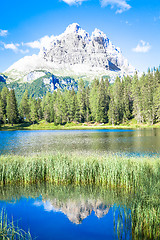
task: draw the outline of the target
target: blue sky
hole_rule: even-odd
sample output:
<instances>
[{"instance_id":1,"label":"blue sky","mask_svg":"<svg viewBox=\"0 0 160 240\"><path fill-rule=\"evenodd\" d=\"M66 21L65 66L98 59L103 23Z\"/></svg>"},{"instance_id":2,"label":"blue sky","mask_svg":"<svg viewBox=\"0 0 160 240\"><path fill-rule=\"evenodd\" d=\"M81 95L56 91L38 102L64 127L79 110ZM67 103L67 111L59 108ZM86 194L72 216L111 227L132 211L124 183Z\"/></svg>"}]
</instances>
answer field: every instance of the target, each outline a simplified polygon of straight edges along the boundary
<instances>
[{"instance_id":1,"label":"blue sky","mask_svg":"<svg viewBox=\"0 0 160 240\"><path fill-rule=\"evenodd\" d=\"M31 55L40 51L36 48L30 47L26 43L35 41L45 36L58 35L62 33L68 25L74 22L79 23L81 27L91 34L94 29L98 28L106 34L115 46L120 47L124 56L128 59L131 64L141 71L147 71L148 67L158 67L160 64L160 1L156 0L71 0L28 0L26 1L16 0L1 1L0 28L0 72L4 71L13 63L26 55Z\"/></svg>"}]
</instances>

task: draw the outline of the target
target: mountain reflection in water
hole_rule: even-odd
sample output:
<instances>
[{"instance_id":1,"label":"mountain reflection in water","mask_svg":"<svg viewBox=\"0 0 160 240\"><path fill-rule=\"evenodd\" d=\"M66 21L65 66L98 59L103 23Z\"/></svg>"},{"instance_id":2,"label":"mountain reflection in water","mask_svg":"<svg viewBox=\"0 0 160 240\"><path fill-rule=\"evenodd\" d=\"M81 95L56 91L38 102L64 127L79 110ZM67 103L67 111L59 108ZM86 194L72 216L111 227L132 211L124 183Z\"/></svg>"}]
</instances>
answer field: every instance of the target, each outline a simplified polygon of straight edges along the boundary
<instances>
[{"instance_id":1,"label":"mountain reflection in water","mask_svg":"<svg viewBox=\"0 0 160 240\"><path fill-rule=\"evenodd\" d=\"M22 219L22 226L29 227L34 236L38 236L38 239L83 239L121 239L128 240L133 239L160 240L160 230L159 226L160 218L160 196L159 187L155 185L152 190L144 187L141 191L126 193L122 189L118 191L106 189L105 187L101 187L89 186L85 187L59 186L47 185L26 186L24 187L20 186L14 187L12 186L0 187L0 208L5 207L10 216L16 216L17 219ZM32 223L33 219L36 224ZM58 231L57 229L64 229ZM55 238L52 237L54 233Z\"/></svg>"},{"instance_id":2,"label":"mountain reflection in water","mask_svg":"<svg viewBox=\"0 0 160 240\"><path fill-rule=\"evenodd\" d=\"M37 201L33 204L36 206L43 206L45 211L61 212L65 214L71 222L77 224L81 224L84 219L85 219L94 212L96 217L100 218L104 217L109 211L110 207L99 200L93 200L91 199L87 200L83 200L83 199L80 201L68 200L66 203L60 202L56 199L52 199L54 200L38 201Z\"/></svg>"}]
</instances>

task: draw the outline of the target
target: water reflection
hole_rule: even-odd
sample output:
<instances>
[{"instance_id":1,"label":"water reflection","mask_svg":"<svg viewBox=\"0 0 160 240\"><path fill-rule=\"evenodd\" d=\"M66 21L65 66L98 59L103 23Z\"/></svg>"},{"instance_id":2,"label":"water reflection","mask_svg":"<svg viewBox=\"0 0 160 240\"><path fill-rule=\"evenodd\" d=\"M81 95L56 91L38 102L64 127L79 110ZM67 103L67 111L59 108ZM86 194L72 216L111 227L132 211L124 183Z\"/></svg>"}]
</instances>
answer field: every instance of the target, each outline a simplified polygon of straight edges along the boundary
<instances>
[{"instance_id":1,"label":"water reflection","mask_svg":"<svg viewBox=\"0 0 160 240\"><path fill-rule=\"evenodd\" d=\"M32 232L39 236L43 232L39 233L47 225L48 231L53 235L53 230L48 227L48 220L52 226L56 225L57 227L62 228L67 225L66 235L65 239L68 239L71 233L70 231L78 231L78 234L82 237L86 236L86 230L88 239L152 239L156 240L160 239L160 230L159 226L160 214L160 194L159 187L156 186L151 189L147 189L147 187L140 191L127 193L121 190L117 191L100 188L94 186L82 187L76 187L68 186L58 187L51 185L34 185L36 186L16 187L7 186L0 189L0 206L6 206L7 211L17 214L19 213L18 217L23 219L27 215L21 216L25 205L26 211L31 213L27 216L29 225ZM32 218L41 219L39 223L41 227L35 230L35 224L31 225ZM54 233L60 235L54 239L64 239L64 236L61 238L61 233ZM74 237L70 237L70 239L84 239L74 235ZM51 236L47 238L37 238L40 239L53 239ZM44 219L45 212L49 214ZM12 201L12 212L10 205L9 205ZM69 221L70 222L66 222L66 216ZM108 232L105 232L108 226ZM79 228L75 227L77 226L82 226ZM33 210L27 210L31 208Z\"/></svg>"},{"instance_id":2,"label":"water reflection","mask_svg":"<svg viewBox=\"0 0 160 240\"><path fill-rule=\"evenodd\" d=\"M20 154L24 155L39 153L46 153L44 152L53 153L58 152L88 154L96 154L115 153L137 155L153 154L160 153L160 129L121 130L117 130L112 130L68 130L64 131L60 130L54 131L50 130L34 131L0 131L0 154Z\"/></svg>"},{"instance_id":3,"label":"water reflection","mask_svg":"<svg viewBox=\"0 0 160 240\"><path fill-rule=\"evenodd\" d=\"M43 206L45 211L52 212L60 212L64 213L71 222L77 224L81 224L84 219L85 219L89 216L94 212L95 216L99 218L103 218L109 212L110 206L105 204L101 201L97 199L98 200L92 199L86 200L82 199L81 201L75 201L71 199L66 202L60 202L56 199L51 199L53 200L39 201L35 201L34 205L38 207L39 206Z\"/></svg>"}]
</instances>

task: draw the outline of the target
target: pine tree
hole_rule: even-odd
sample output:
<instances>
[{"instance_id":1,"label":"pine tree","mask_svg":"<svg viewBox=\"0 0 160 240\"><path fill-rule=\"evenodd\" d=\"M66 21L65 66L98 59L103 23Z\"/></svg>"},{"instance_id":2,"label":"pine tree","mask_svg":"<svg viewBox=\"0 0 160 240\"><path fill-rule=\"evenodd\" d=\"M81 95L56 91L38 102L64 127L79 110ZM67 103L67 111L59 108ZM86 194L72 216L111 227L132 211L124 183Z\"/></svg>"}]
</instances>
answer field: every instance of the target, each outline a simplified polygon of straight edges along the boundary
<instances>
[{"instance_id":1,"label":"pine tree","mask_svg":"<svg viewBox=\"0 0 160 240\"><path fill-rule=\"evenodd\" d=\"M76 120L78 119L77 112L78 112L77 107L77 99L76 94L74 88L71 89L73 90L67 90L64 92L64 96L66 104L66 110L67 122L77 121Z\"/></svg>"},{"instance_id":2,"label":"pine tree","mask_svg":"<svg viewBox=\"0 0 160 240\"><path fill-rule=\"evenodd\" d=\"M1 97L1 92L0 94L0 125L3 123L4 111Z\"/></svg>"},{"instance_id":3,"label":"pine tree","mask_svg":"<svg viewBox=\"0 0 160 240\"><path fill-rule=\"evenodd\" d=\"M9 94L7 98L7 105L6 110L8 121L9 123L13 125L13 124L18 122L18 114L17 103L14 90L10 90Z\"/></svg>"},{"instance_id":4,"label":"pine tree","mask_svg":"<svg viewBox=\"0 0 160 240\"><path fill-rule=\"evenodd\" d=\"M89 100L90 104L91 113L92 119L93 121L97 121L98 113L98 95L99 83L98 79L94 79L91 85L90 94Z\"/></svg>"},{"instance_id":5,"label":"pine tree","mask_svg":"<svg viewBox=\"0 0 160 240\"><path fill-rule=\"evenodd\" d=\"M47 92L46 96L43 98L43 114L44 118L47 122L51 122L54 121L54 109L52 100L52 96L50 92Z\"/></svg>"},{"instance_id":6,"label":"pine tree","mask_svg":"<svg viewBox=\"0 0 160 240\"><path fill-rule=\"evenodd\" d=\"M107 92L107 86L106 82L102 78L99 84L98 90L97 103L97 116L96 121L99 122L107 122L108 118L109 101L109 98Z\"/></svg>"},{"instance_id":7,"label":"pine tree","mask_svg":"<svg viewBox=\"0 0 160 240\"><path fill-rule=\"evenodd\" d=\"M122 122L123 118L124 107L123 96L123 86L121 81L119 77L117 77L114 84L110 90L110 98L111 100L109 106L109 110L108 114L109 118L109 122L113 124L120 124Z\"/></svg>"},{"instance_id":8,"label":"pine tree","mask_svg":"<svg viewBox=\"0 0 160 240\"><path fill-rule=\"evenodd\" d=\"M38 118L38 116L36 104L36 100L34 98L30 97L29 101L30 105L30 120L33 124L37 122Z\"/></svg>"},{"instance_id":9,"label":"pine tree","mask_svg":"<svg viewBox=\"0 0 160 240\"><path fill-rule=\"evenodd\" d=\"M132 81L132 90L133 106L133 115L134 117L137 121L137 123L142 123L143 121L142 110L142 106L143 106L142 102L141 87L140 82L138 78L138 74L136 73L133 78Z\"/></svg>"},{"instance_id":10,"label":"pine tree","mask_svg":"<svg viewBox=\"0 0 160 240\"><path fill-rule=\"evenodd\" d=\"M38 120L42 120L43 116L42 105L42 101L39 97L37 100L36 109L37 107L36 111L37 109ZM53 119L54 121L54 118Z\"/></svg>"},{"instance_id":11,"label":"pine tree","mask_svg":"<svg viewBox=\"0 0 160 240\"><path fill-rule=\"evenodd\" d=\"M1 94L1 102L2 100L1 104L2 102L3 114L3 119L6 123L6 114L7 100L9 93L9 91L7 87L3 87Z\"/></svg>"},{"instance_id":12,"label":"pine tree","mask_svg":"<svg viewBox=\"0 0 160 240\"><path fill-rule=\"evenodd\" d=\"M146 122L150 124L153 124L155 119L154 109L153 104L153 95L155 91L156 87L157 83L156 85L155 79L153 75L153 72L150 71L150 68L148 71L148 74L143 74L139 81L140 87L140 91L141 113L142 119L141 117L141 122Z\"/></svg>"},{"instance_id":13,"label":"pine tree","mask_svg":"<svg viewBox=\"0 0 160 240\"><path fill-rule=\"evenodd\" d=\"M123 115L123 121L125 122L131 119L132 118L133 106L133 102L131 90L131 81L132 81L130 77L128 76L126 77L124 77L122 81L123 89L123 105L124 107L123 112L124 110Z\"/></svg>"},{"instance_id":14,"label":"pine tree","mask_svg":"<svg viewBox=\"0 0 160 240\"><path fill-rule=\"evenodd\" d=\"M91 121L91 116L90 101L90 90L89 86L87 86L86 91L86 120L87 122Z\"/></svg>"},{"instance_id":15,"label":"pine tree","mask_svg":"<svg viewBox=\"0 0 160 240\"><path fill-rule=\"evenodd\" d=\"M62 92L58 89L56 96L56 99L54 104L55 116L55 123L58 124L63 124L63 123L67 122L67 114L66 110L67 106L66 108L66 103Z\"/></svg>"},{"instance_id":16,"label":"pine tree","mask_svg":"<svg viewBox=\"0 0 160 240\"><path fill-rule=\"evenodd\" d=\"M30 109L29 102L28 91L27 89L23 95L22 99L20 103L19 111L20 115L21 118L27 120L28 122L29 118Z\"/></svg>"},{"instance_id":17,"label":"pine tree","mask_svg":"<svg viewBox=\"0 0 160 240\"><path fill-rule=\"evenodd\" d=\"M79 111L79 120L81 123L85 121L86 119L86 95L84 81L81 79L80 78L78 85L78 89L77 96Z\"/></svg>"},{"instance_id":18,"label":"pine tree","mask_svg":"<svg viewBox=\"0 0 160 240\"><path fill-rule=\"evenodd\" d=\"M116 124L116 108L115 110L116 106L115 105L113 91L111 87L110 90L110 101L109 106L108 117L109 123L113 125Z\"/></svg>"}]
</instances>

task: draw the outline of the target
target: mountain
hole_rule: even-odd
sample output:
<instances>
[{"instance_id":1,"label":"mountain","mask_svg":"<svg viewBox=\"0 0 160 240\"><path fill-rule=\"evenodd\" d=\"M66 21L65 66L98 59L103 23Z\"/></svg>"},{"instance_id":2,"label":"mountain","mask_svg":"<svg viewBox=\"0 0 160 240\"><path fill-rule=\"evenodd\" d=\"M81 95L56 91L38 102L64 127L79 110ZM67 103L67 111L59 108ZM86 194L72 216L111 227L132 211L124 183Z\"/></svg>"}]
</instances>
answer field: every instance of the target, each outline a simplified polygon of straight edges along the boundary
<instances>
[{"instance_id":1,"label":"mountain","mask_svg":"<svg viewBox=\"0 0 160 240\"><path fill-rule=\"evenodd\" d=\"M74 24L69 25L65 31L65 32L58 36L52 36L46 39L43 44L38 55L26 56L15 63L5 71L5 75L8 76L8 82L16 81L25 82L31 82L37 79L41 78L46 80L46 75L51 74L55 76L62 77L70 77L76 79L81 78L85 79L90 80L96 77L108 76L112 79L115 79L116 76L133 75L136 69L130 65L127 60L123 57L122 53L119 48L116 48L103 32L97 29L95 29L91 36L76 23L72 23Z\"/></svg>"}]
</instances>

